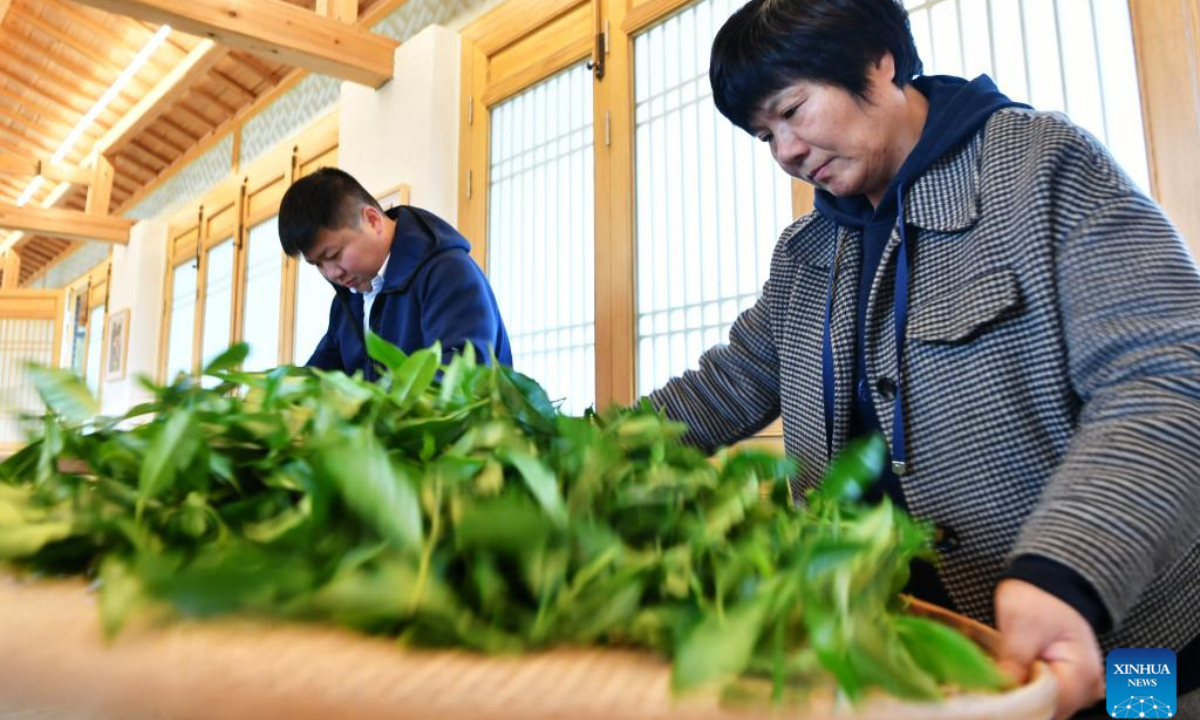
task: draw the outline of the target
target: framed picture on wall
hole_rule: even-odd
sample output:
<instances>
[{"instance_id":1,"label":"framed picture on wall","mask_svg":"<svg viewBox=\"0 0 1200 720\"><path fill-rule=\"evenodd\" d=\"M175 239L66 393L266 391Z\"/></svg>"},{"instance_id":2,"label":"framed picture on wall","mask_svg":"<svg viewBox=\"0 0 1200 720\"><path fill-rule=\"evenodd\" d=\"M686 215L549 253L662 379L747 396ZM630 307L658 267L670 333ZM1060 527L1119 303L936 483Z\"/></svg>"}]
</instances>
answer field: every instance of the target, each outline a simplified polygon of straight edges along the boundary
<instances>
[{"instance_id":1,"label":"framed picture on wall","mask_svg":"<svg viewBox=\"0 0 1200 720\"><path fill-rule=\"evenodd\" d=\"M410 186L407 184L400 184L376 195L377 200L385 211L401 205L408 205L410 197Z\"/></svg>"},{"instance_id":2,"label":"framed picture on wall","mask_svg":"<svg viewBox=\"0 0 1200 720\"><path fill-rule=\"evenodd\" d=\"M109 315L107 331L107 355L105 380L115 380L123 378L126 373L130 309L126 308Z\"/></svg>"}]
</instances>

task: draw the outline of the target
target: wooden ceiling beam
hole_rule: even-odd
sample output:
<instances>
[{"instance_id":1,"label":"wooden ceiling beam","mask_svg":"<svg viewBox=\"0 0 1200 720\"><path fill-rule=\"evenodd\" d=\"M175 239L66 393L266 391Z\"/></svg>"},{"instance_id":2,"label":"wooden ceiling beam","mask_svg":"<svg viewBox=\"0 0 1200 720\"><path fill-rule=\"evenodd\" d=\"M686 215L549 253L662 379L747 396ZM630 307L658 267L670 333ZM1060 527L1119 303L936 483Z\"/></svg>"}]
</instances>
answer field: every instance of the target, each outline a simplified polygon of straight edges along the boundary
<instances>
[{"instance_id":1,"label":"wooden ceiling beam","mask_svg":"<svg viewBox=\"0 0 1200 720\"><path fill-rule=\"evenodd\" d=\"M392 77L394 53L398 43L390 38L318 15L304 8L273 0L242 0L235 5L223 0L191 0L183 4L175 0L76 0L76 2L110 12L173 27L194 35L211 38L226 46L243 50L280 62L373 87L379 87Z\"/></svg>"},{"instance_id":2,"label":"wooden ceiling beam","mask_svg":"<svg viewBox=\"0 0 1200 720\"><path fill-rule=\"evenodd\" d=\"M32 207L28 206L19 207L12 203L0 202L0 227L8 229L79 241L97 241L123 245L128 244L130 231L135 221L120 217L53 208Z\"/></svg>"},{"instance_id":3,"label":"wooden ceiling beam","mask_svg":"<svg viewBox=\"0 0 1200 720\"><path fill-rule=\"evenodd\" d=\"M41 175L50 181L87 185L92 181L92 173L88 170L60 165L56 166L51 164L48 159L44 159L17 155L6 154L0 156L0 174L30 177Z\"/></svg>"},{"instance_id":4,"label":"wooden ceiling beam","mask_svg":"<svg viewBox=\"0 0 1200 720\"><path fill-rule=\"evenodd\" d=\"M153 122L159 115L181 97L197 79L206 73L227 54L227 50L218 47L209 41L203 41L167 74L159 83L122 117L121 121L114 126L96 142L92 155L109 153L134 137Z\"/></svg>"}]
</instances>

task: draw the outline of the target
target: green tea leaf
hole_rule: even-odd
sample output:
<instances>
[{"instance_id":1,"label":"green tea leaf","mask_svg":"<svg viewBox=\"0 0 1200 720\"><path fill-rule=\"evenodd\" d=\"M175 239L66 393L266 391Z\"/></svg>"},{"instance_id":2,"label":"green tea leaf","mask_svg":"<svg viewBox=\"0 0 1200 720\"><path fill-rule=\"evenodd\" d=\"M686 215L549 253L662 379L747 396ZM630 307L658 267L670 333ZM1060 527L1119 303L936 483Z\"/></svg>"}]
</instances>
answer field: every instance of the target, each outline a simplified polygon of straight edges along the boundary
<instances>
[{"instance_id":1,"label":"green tea leaf","mask_svg":"<svg viewBox=\"0 0 1200 720\"><path fill-rule=\"evenodd\" d=\"M92 418L99 412L99 406L84 383L68 369L53 369L34 366L29 366L26 370L39 394L50 411L73 423L79 423Z\"/></svg>"},{"instance_id":2,"label":"green tea leaf","mask_svg":"<svg viewBox=\"0 0 1200 720\"><path fill-rule=\"evenodd\" d=\"M368 331L366 338L366 347L369 357L383 365L394 374L398 373L408 358L406 354L393 344L388 342L372 331Z\"/></svg>"},{"instance_id":3,"label":"green tea leaf","mask_svg":"<svg viewBox=\"0 0 1200 720\"><path fill-rule=\"evenodd\" d=\"M242 342L231 346L208 363L203 369L202 375L214 376L221 372L233 370L243 363L249 353L249 344Z\"/></svg>"},{"instance_id":4,"label":"green tea leaf","mask_svg":"<svg viewBox=\"0 0 1200 720\"><path fill-rule=\"evenodd\" d=\"M417 493L409 476L399 465L393 463L386 452L368 432L360 430L345 442L326 449L320 455L320 467L324 474L331 479L349 508L382 537L388 539L400 548L415 548L420 545L422 536L421 511Z\"/></svg>"},{"instance_id":5,"label":"green tea leaf","mask_svg":"<svg viewBox=\"0 0 1200 720\"><path fill-rule=\"evenodd\" d=\"M970 689L1000 690L1008 686L1009 681L977 644L944 624L919 617L908 615L902 615L895 618L896 630L905 647L919 666L941 683L947 683Z\"/></svg>"},{"instance_id":6,"label":"green tea leaf","mask_svg":"<svg viewBox=\"0 0 1200 720\"><path fill-rule=\"evenodd\" d=\"M198 446L197 430L193 415L185 410L179 410L162 425L149 448L139 473L136 518L141 518L146 502L158 496L173 485L179 469L190 462Z\"/></svg>"},{"instance_id":7,"label":"green tea leaf","mask_svg":"<svg viewBox=\"0 0 1200 720\"><path fill-rule=\"evenodd\" d=\"M538 459L520 450L508 449L501 453L502 459L515 467L521 475L530 491L553 522L560 527L565 526L567 519L566 509L554 474Z\"/></svg>"},{"instance_id":8,"label":"green tea leaf","mask_svg":"<svg viewBox=\"0 0 1200 720\"><path fill-rule=\"evenodd\" d=\"M730 678L742 672L748 664L755 646L763 632L763 622L767 605L765 596L760 596L726 612L724 617L717 616L709 617L684 638L676 652L672 676L673 687L678 690L686 690L717 680Z\"/></svg>"}]
</instances>

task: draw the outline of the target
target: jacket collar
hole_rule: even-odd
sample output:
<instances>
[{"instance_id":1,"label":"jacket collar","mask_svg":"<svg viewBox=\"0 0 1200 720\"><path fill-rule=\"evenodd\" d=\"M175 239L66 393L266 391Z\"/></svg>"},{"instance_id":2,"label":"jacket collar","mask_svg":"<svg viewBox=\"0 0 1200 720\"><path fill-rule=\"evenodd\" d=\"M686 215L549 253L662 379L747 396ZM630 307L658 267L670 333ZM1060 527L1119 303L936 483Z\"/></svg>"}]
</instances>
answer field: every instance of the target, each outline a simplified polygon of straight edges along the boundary
<instances>
[{"instance_id":1,"label":"jacket collar","mask_svg":"<svg viewBox=\"0 0 1200 720\"><path fill-rule=\"evenodd\" d=\"M967 140L958 148L939 159L913 183L906 194L904 208L905 222L922 229L943 232L960 232L974 225L980 215L979 202L980 152L987 125L983 129Z\"/></svg>"}]
</instances>

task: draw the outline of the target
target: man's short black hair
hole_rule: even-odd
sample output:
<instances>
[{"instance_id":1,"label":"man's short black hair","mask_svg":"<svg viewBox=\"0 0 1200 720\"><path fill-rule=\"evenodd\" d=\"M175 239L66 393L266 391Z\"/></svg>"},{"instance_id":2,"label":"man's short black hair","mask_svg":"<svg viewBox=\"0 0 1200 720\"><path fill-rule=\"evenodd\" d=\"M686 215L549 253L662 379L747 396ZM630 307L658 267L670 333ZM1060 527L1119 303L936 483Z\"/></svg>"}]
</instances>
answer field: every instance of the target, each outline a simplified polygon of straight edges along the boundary
<instances>
[{"instance_id":1,"label":"man's short black hair","mask_svg":"<svg viewBox=\"0 0 1200 720\"><path fill-rule=\"evenodd\" d=\"M296 182L286 192L281 202L278 220L279 235L283 250L289 257L306 253L315 243L319 231L358 227L360 209L367 204L383 211L378 202L353 176L337 168L323 167Z\"/></svg>"},{"instance_id":2,"label":"man's short black hair","mask_svg":"<svg viewBox=\"0 0 1200 720\"><path fill-rule=\"evenodd\" d=\"M840 87L859 99L865 98L869 66L889 51L895 62L894 84L902 88L923 71L902 0L750 0L730 17L717 34L711 51L710 80L717 109L733 123L750 133L750 120L768 98L799 80Z\"/></svg>"}]
</instances>

